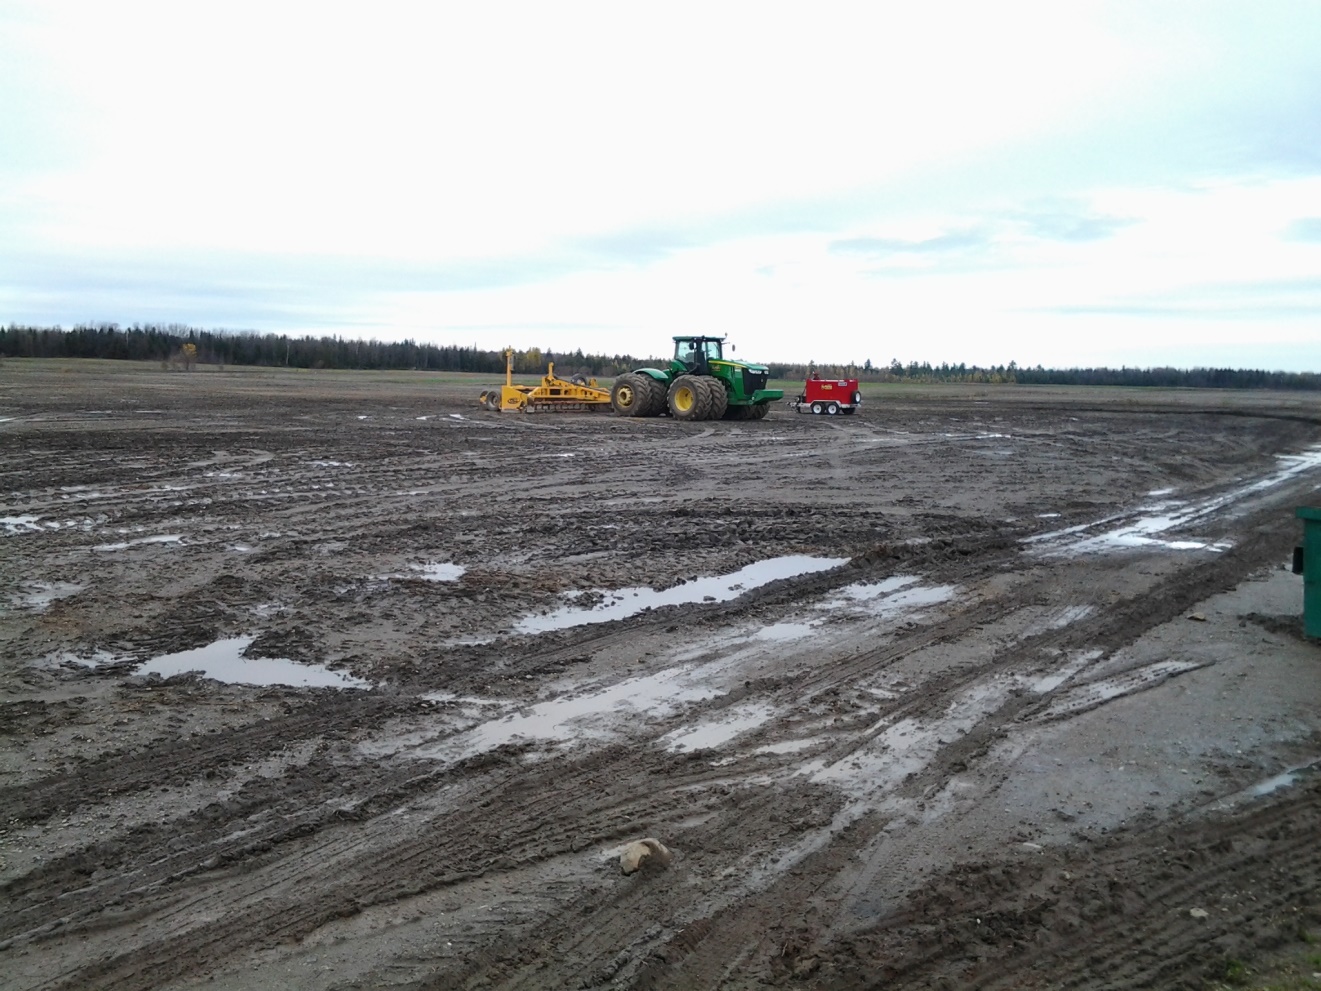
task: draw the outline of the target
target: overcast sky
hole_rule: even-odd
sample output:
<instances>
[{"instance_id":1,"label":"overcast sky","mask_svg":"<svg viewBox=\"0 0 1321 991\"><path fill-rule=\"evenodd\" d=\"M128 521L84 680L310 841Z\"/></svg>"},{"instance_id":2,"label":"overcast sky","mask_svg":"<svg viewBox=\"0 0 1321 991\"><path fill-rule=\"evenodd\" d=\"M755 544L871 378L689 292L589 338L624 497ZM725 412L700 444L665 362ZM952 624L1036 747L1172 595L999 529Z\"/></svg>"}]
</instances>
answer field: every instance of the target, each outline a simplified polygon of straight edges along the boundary
<instances>
[{"instance_id":1,"label":"overcast sky","mask_svg":"<svg viewBox=\"0 0 1321 991\"><path fill-rule=\"evenodd\" d=\"M209 327L643 354L667 352L672 333L728 333L742 356L759 360L1231 366L1321 371L1321 2L947 3L550 3L0 2L0 323L169 322Z\"/></svg>"}]
</instances>

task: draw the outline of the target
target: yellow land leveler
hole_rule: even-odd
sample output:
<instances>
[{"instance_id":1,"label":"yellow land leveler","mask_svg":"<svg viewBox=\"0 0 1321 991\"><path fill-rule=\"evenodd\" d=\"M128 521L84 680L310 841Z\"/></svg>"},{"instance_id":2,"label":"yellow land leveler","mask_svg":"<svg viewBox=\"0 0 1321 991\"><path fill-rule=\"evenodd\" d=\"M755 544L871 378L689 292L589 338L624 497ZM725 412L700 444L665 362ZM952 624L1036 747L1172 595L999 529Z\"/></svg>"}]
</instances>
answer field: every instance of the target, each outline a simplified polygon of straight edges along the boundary
<instances>
[{"instance_id":1,"label":"yellow land leveler","mask_svg":"<svg viewBox=\"0 0 1321 991\"><path fill-rule=\"evenodd\" d=\"M479 404L490 410L504 412L562 412L608 410L612 404L610 391L598 388L595 380L579 375L568 381L554 376L554 362L549 363L547 373L536 386L514 385L512 367L513 349L506 349L506 382L504 386L483 391L478 398Z\"/></svg>"}]
</instances>

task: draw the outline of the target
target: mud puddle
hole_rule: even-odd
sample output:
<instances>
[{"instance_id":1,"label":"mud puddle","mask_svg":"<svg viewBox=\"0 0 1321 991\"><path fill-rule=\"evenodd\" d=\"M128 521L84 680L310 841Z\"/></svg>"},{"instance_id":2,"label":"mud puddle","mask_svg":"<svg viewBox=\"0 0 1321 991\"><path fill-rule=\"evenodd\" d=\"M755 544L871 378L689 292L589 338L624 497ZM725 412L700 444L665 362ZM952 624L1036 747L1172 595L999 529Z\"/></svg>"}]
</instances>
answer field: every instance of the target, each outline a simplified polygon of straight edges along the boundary
<instances>
[{"instance_id":1,"label":"mud puddle","mask_svg":"<svg viewBox=\"0 0 1321 991\"><path fill-rule=\"evenodd\" d=\"M730 742L747 732L763 725L776 714L777 708L763 703L751 703L732 707L717 717L675 730L660 738L658 743L670 752L716 748Z\"/></svg>"},{"instance_id":2,"label":"mud puddle","mask_svg":"<svg viewBox=\"0 0 1321 991\"><path fill-rule=\"evenodd\" d=\"M1145 514L1102 532L1091 534L1086 532L1124 517L1109 517L1096 522L1026 538L1025 543L1035 545L1041 553L1049 555L1082 555L1126 549L1156 548L1173 551L1199 551L1220 552L1232 546L1229 541L1200 538L1166 538L1163 534L1188 528L1234 508L1258 495L1309 472L1321 469L1321 446L1315 446L1297 454L1277 455L1278 469L1220 495L1193 501L1165 500L1138 508L1137 513ZM1173 487L1149 491L1148 496L1162 496L1174 492Z\"/></svg>"},{"instance_id":3,"label":"mud puddle","mask_svg":"<svg viewBox=\"0 0 1321 991\"><path fill-rule=\"evenodd\" d=\"M225 683L255 686L323 687L344 689L349 688L363 689L371 687L369 683L353 676L317 665L309 665L283 658L250 658L243 656L246 649L255 641L256 637L238 637L219 640L207 646L156 657L139 666L135 673L141 676L156 674L166 678L197 671L204 677Z\"/></svg>"},{"instance_id":4,"label":"mud puddle","mask_svg":"<svg viewBox=\"0 0 1321 991\"><path fill-rule=\"evenodd\" d=\"M914 575L894 576L879 583L860 583L842 587L838 596L814 605L816 610L852 612L880 618L891 618L902 613L913 612L951 600L957 590L956 586L948 585L930 586L914 585L921 580Z\"/></svg>"},{"instance_id":5,"label":"mud puddle","mask_svg":"<svg viewBox=\"0 0 1321 991\"><path fill-rule=\"evenodd\" d=\"M157 544L169 545L182 543L182 534L163 534L131 539L130 540L98 545L93 546L90 550L102 552L110 552L123 550L137 546Z\"/></svg>"},{"instance_id":6,"label":"mud puddle","mask_svg":"<svg viewBox=\"0 0 1321 991\"><path fill-rule=\"evenodd\" d=\"M701 667L677 667L633 678L585 692L548 699L434 742L391 747L388 742L373 745L373 753L388 753L399 749L417 758L461 760L513 742L538 741L558 743L600 742L618 738L642 721L657 720L672 715L685 705L707 701L725 692L702 681L709 669ZM452 727L442 725L437 732L445 732Z\"/></svg>"},{"instance_id":7,"label":"mud puddle","mask_svg":"<svg viewBox=\"0 0 1321 991\"><path fill-rule=\"evenodd\" d=\"M32 582L23 586L10 598L16 607L36 612L43 612L53 603L58 600L71 597L83 590L83 585L66 582Z\"/></svg>"},{"instance_id":8,"label":"mud puddle","mask_svg":"<svg viewBox=\"0 0 1321 991\"><path fill-rule=\"evenodd\" d=\"M603 597L603 601L590 607L567 605L547 614L523 617L514 625L518 633L539 633L625 619L646 611L671 606L707 602L729 601L746 592L774 581L828 570L847 563L848 558L820 558L804 555L790 555L760 561L725 575L698 578L660 591L647 587L634 587L611 591L599 590L577 594Z\"/></svg>"}]
</instances>

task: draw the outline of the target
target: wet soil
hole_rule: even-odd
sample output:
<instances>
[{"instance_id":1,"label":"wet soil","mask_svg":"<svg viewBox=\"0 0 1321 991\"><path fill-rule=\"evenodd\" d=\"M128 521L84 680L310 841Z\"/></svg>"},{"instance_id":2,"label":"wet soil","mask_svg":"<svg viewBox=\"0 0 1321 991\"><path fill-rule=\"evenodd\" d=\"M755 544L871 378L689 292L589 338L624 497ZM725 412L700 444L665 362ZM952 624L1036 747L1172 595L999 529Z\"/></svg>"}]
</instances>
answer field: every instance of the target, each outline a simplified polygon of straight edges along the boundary
<instances>
[{"instance_id":1,"label":"wet soil","mask_svg":"<svg viewBox=\"0 0 1321 991\"><path fill-rule=\"evenodd\" d=\"M1321 891L1321 646L1301 634L1301 579L1286 568L1300 531L1292 509L1321 499L1321 399L1294 395L973 387L874 392L858 416L826 418L778 410L762 421L687 424L593 414L503 415L476 408L483 381L396 373L170 372L122 363L8 361L0 369L0 986L19 989L278 988L609 988L1204 987L1318 929ZM675 853L669 869L620 874L619 850L655 836Z\"/></svg>"}]
</instances>

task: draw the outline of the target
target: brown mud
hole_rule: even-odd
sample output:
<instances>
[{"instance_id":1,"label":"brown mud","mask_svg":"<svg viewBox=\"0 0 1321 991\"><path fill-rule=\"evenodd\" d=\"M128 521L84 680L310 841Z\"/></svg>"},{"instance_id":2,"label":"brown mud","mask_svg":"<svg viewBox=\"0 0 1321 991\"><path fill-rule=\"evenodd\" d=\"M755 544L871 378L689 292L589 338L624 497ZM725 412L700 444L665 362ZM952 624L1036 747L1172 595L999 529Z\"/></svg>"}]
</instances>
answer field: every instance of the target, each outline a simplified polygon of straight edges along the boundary
<instances>
[{"instance_id":1,"label":"brown mud","mask_svg":"<svg viewBox=\"0 0 1321 991\"><path fill-rule=\"evenodd\" d=\"M704 423L482 412L474 399L486 383L394 373L171 372L123 364L9 362L0 367L0 986L13 989L298 988L1200 987L1318 927L1321 883L1321 647L1301 634L1301 580L1284 567L1300 532L1292 508L1319 499L1321 399L1291 395L970 387L875 393L855 418L810 417L779 408L762 421ZM674 853L668 869L620 873L621 848L654 836Z\"/></svg>"}]
</instances>

